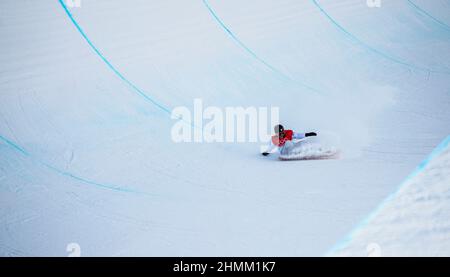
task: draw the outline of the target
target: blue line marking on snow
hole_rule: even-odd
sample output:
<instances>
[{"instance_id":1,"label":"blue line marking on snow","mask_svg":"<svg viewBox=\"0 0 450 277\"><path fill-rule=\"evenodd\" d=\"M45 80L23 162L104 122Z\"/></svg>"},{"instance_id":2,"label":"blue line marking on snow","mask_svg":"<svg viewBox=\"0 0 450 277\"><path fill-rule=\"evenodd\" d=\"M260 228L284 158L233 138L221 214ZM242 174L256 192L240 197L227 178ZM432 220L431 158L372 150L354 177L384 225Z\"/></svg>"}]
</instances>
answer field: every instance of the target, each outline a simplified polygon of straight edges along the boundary
<instances>
[{"instance_id":1,"label":"blue line marking on snow","mask_svg":"<svg viewBox=\"0 0 450 277\"><path fill-rule=\"evenodd\" d=\"M218 16L217 14L212 8L209 4L207 0L203 0L204 5L205 5L211 14L214 18L219 24L238 45L240 46L253 57L259 61L267 67L273 71L285 77L290 79L290 78L270 64L263 59L259 57L256 53L241 41L225 24Z\"/></svg>"},{"instance_id":2,"label":"blue line marking on snow","mask_svg":"<svg viewBox=\"0 0 450 277\"><path fill-rule=\"evenodd\" d=\"M113 190L123 192L137 193L141 194L144 192L140 192L120 186L108 184L105 184L86 179L82 177L78 176L66 171L61 170L49 164L42 162L41 163L41 164L50 169L60 174L61 175L71 178L84 183L96 186L101 188Z\"/></svg>"},{"instance_id":3,"label":"blue line marking on snow","mask_svg":"<svg viewBox=\"0 0 450 277\"><path fill-rule=\"evenodd\" d=\"M35 158L27 151L22 147L3 136L0 135L0 140L21 154L30 158L34 161L47 168L59 174L76 180L88 184L102 188L121 192L138 193L138 194L153 195L153 194L148 193L126 188L121 186L114 185L96 182L76 175L67 171L62 170L41 160ZM149 96L143 91L125 77L121 72L117 70L92 42L75 19L68 9L63 0L58 0L68 16L79 32L92 49L117 76L134 90L139 95L149 101L157 107L170 115L172 111ZM192 122L188 122L191 126L197 127ZM183 119L179 119L185 122L187 122Z\"/></svg>"},{"instance_id":4,"label":"blue line marking on snow","mask_svg":"<svg viewBox=\"0 0 450 277\"><path fill-rule=\"evenodd\" d=\"M171 109L161 104L148 95L141 89L136 85L125 77L120 71L115 68L112 64L100 51L93 43L80 26L71 13L66 5L63 0L58 0L64 10L71 21L82 36L88 44L93 50L102 60L113 72L117 76L124 82L133 89L133 91L166 113L171 114ZM182 118L177 118L180 120L190 125L195 128L203 128L196 125L192 122L185 120Z\"/></svg>"},{"instance_id":5,"label":"blue line marking on snow","mask_svg":"<svg viewBox=\"0 0 450 277\"><path fill-rule=\"evenodd\" d=\"M63 0L58 0L73 24L85 40L93 50L103 61L114 73L116 75L129 86L138 94L153 104L160 109L167 113L171 114L171 110L158 102L149 96L142 90L124 76L120 71L115 68L112 64L100 51L92 42L89 38L75 19L64 2Z\"/></svg>"},{"instance_id":6,"label":"blue line marking on snow","mask_svg":"<svg viewBox=\"0 0 450 277\"><path fill-rule=\"evenodd\" d=\"M410 68L430 73L435 73L450 74L450 72L444 71L440 71L429 69L411 64L398 58L394 57L371 46L366 43L351 33L347 30L341 25L326 11L324 9L316 0L311 0L312 2L321 12L333 25L350 38L365 48L369 51L374 53L386 59L396 63Z\"/></svg>"},{"instance_id":7,"label":"blue line marking on snow","mask_svg":"<svg viewBox=\"0 0 450 277\"><path fill-rule=\"evenodd\" d=\"M244 43L230 30L220 18L208 2L207 0L202 0L204 4L217 23L221 26L230 37L243 49L250 55L268 68L275 73L287 80L298 83L304 87L314 92L322 94L321 91L302 82L295 80L285 74L256 54L253 50Z\"/></svg>"},{"instance_id":8,"label":"blue line marking on snow","mask_svg":"<svg viewBox=\"0 0 450 277\"><path fill-rule=\"evenodd\" d=\"M438 19L429 13L410 0L407 0L407 1L410 5L421 13L428 17L433 21L445 29L449 31L450 31L450 26Z\"/></svg>"},{"instance_id":9,"label":"blue line marking on snow","mask_svg":"<svg viewBox=\"0 0 450 277\"><path fill-rule=\"evenodd\" d=\"M1 135L0 136L0 140L4 142L7 145L23 155L30 158L34 161L47 168L59 174L76 180L84 183L96 186L101 188L106 189L122 192L136 193L141 194L150 194L148 193L142 192L130 189L120 186L110 184L106 184L97 182L81 177L69 172L60 169L45 162L36 159L27 151L22 147L12 141Z\"/></svg>"},{"instance_id":10,"label":"blue line marking on snow","mask_svg":"<svg viewBox=\"0 0 450 277\"><path fill-rule=\"evenodd\" d=\"M374 219L388 203L398 195L400 191L408 185L410 180L422 172L434 158L438 156L450 146L450 134L430 153L402 183L389 195L365 218L355 227L352 230L345 238L340 241L327 252L324 256L330 256L334 254L334 253L347 247L355 236L365 227L369 224L368 223Z\"/></svg>"},{"instance_id":11,"label":"blue line marking on snow","mask_svg":"<svg viewBox=\"0 0 450 277\"><path fill-rule=\"evenodd\" d=\"M26 156L30 156L28 152L26 151L21 147L15 143L11 141L0 135L0 140L4 141L5 143L17 151L21 153Z\"/></svg>"}]
</instances>

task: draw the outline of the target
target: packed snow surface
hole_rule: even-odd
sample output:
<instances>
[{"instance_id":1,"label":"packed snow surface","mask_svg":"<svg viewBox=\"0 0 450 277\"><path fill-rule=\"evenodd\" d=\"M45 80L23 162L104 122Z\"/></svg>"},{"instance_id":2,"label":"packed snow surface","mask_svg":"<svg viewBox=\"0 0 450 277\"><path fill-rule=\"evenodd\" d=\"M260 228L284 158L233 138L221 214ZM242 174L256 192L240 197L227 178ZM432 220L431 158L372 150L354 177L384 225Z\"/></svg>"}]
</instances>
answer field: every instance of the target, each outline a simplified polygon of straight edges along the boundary
<instances>
[{"instance_id":1,"label":"packed snow surface","mask_svg":"<svg viewBox=\"0 0 450 277\"><path fill-rule=\"evenodd\" d=\"M366 225L355 231L348 241L343 241L331 255L338 256L444 256L450 256L450 160L450 135L443 143L439 153L431 160L404 182L396 194L389 198L369 220Z\"/></svg>"}]
</instances>

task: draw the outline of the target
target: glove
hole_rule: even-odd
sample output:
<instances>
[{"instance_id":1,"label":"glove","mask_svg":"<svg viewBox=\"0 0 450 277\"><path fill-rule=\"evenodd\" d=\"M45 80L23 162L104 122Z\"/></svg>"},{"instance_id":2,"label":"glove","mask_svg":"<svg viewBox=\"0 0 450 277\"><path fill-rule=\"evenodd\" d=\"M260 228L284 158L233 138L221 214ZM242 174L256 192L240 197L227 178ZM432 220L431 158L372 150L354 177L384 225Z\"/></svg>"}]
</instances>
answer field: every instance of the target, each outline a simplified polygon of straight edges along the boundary
<instances>
[{"instance_id":1,"label":"glove","mask_svg":"<svg viewBox=\"0 0 450 277\"><path fill-rule=\"evenodd\" d=\"M264 156L268 156L270 154L266 152L265 152L261 154Z\"/></svg>"},{"instance_id":2,"label":"glove","mask_svg":"<svg viewBox=\"0 0 450 277\"><path fill-rule=\"evenodd\" d=\"M314 132L308 132L310 133L305 133L305 137L316 136L318 135Z\"/></svg>"}]
</instances>

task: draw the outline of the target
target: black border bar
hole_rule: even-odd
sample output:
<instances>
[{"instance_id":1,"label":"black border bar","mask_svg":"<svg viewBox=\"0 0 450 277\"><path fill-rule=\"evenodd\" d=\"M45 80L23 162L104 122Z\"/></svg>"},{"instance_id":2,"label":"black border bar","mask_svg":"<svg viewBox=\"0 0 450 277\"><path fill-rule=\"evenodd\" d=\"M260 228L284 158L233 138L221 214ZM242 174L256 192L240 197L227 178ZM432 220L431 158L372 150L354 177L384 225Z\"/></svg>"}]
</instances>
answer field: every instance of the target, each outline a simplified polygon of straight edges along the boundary
<instances>
[{"instance_id":1,"label":"black border bar","mask_svg":"<svg viewBox=\"0 0 450 277\"><path fill-rule=\"evenodd\" d=\"M447 274L443 276L450 276L450 258L298 258L244 257L240 258L220 257L172 257L158 258L153 258L0 258L0 268L2 272L10 272L16 274L26 273L39 274L77 275L94 274L138 275L147 276L154 273L178 275L180 276L187 275L208 276L232 274L259 274L268 275L286 273L306 274L308 276L318 274L356 273L360 276L367 274L404 274L408 273L417 274Z\"/></svg>"}]
</instances>

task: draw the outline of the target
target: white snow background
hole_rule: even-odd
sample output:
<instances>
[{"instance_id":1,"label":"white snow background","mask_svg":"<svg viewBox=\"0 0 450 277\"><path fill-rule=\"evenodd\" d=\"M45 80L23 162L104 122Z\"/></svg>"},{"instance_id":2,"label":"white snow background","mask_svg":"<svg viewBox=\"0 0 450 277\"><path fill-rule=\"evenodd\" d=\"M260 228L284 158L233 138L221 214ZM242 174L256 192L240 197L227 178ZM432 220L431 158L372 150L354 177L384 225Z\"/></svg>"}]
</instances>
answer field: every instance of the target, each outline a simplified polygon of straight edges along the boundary
<instances>
[{"instance_id":1,"label":"white snow background","mask_svg":"<svg viewBox=\"0 0 450 277\"><path fill-rule=\"evenodd\" d=\"M378 206L450 132L450 2L443 0L382 0L380 8L369 8L365 0L226 0L163 0L81 0L81 7L63 9L62 0L1 0L0 9L0 256L66 256L69 243L79 244L82 256L322 256ZM206 106L279 106L284 126L300 131L337 134L341 142L341 159L332 160L283 162L275 156L262 157L256 143L216 144L174 143L169 135L175 120L170 119L170 109L179 106L191 107L194 98L201 98ZM416 243L437 243L439 238ZM422 254L448 253L431 251ZM402 254L419 254L415 252L398 252Z\"/></svg>"}]
</instances>

